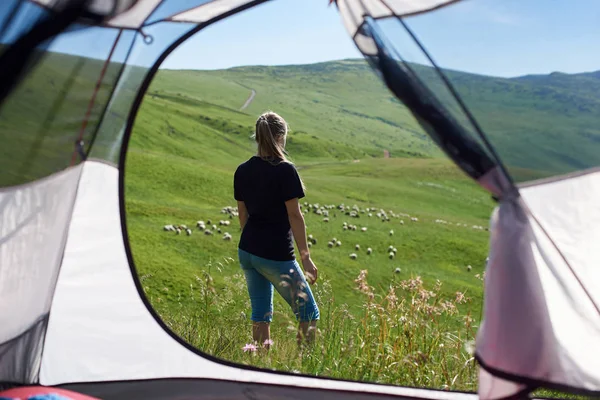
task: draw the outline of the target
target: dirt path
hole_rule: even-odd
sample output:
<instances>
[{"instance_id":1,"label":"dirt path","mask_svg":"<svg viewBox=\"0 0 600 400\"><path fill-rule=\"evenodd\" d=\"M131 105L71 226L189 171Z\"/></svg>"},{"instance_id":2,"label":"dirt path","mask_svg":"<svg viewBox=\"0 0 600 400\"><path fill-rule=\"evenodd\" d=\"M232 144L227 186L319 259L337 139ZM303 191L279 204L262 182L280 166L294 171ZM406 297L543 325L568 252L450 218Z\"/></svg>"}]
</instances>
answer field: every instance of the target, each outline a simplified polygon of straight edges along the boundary
<instances>
[{"instance_id":1,"label":"dirt path","mask_svg":"<svg viewBox=\"0 0 600 400\"><path fill-rule=\"evenodd\" d=\"M240 109L240 111L244 110L245 109L250 105L254 98L256 94L256 91L253 89L251 89L251 92L249 96L243 105Z\"/></svg>"}]
</instances>

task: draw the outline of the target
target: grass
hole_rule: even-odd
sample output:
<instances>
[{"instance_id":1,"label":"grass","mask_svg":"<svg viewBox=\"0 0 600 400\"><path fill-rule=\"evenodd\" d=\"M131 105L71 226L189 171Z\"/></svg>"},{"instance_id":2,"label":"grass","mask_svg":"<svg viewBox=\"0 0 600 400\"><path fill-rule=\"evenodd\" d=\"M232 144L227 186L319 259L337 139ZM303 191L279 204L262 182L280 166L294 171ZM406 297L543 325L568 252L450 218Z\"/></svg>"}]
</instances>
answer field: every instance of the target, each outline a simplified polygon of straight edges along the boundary
<instances>
[{"instance_id":1,"label":"grass","mask_svg":"<svg viewBox=\"0 0 600 400\"><path fill-rule=\"evenodd\" d=\"M470 312L460 313L459 308L469 309L471 301L461 293L444 297L441 281L427 289L420 278L390 279L388 290L381 294L368 284L367 271L361 271L355 281L354 297L362 304L355 314L346 305L337 303L328 273L313 288L322 313L315 345L298 348L295 338L295 325L286 309L279 304L274 317L281 322L273 326L274 344L268 352L260 346L254 351L242 351L242 345L252 343L246 316L249 308L243 277L238 273L227 277L225 287L217 291L212 276L223 274L213 267L212 273L205 272L194 280L185 296L194 299L199 305L195 308L181 307L177 313L164 310L166 323L186 340L200 349L220 358L236 362L275 370L344 379L413 386L446 389L477 390L477 368L472 355L473 341L476 328ZM161 299L165 292L147 290L161 312L164 303ZM145 275L144 282L152 281L152 277Z\"/></svg>"},{"instance_id":2,"label":"grass","mask_svg":"<svg viewBox=\"0 0 600 400\"><path fill-rule=\"evenodd\" d=\"M127 223L134 260L149 300L172 329L200 349L221 358L271 369L330 377L451 390L476 390L477 370L469 349L481 319L482 278L489 237L486 231L472 226L486 226L494 204L488 195L442 156L411 116L383 86L362 60L346 60L309 65L273 67L243 67L222 71L160 71L148 91L136 121L125 168ZM273 329L275 347L265 355L241 350L250 341L249 304L235 254L240 232L235 220L228 229L234 240L225 242L218 234L206 236L195 230L191 236L175 235L162 229L165 224L193 224L198 220L217 221L228 217L219 210L235 204L232 195L232 171L255 152L251 135L256 115L269 108L281 113L291 125L287 147L308 187L306 203L380 209L399 215L386 223L363 212L355 219L335 210L327 224L314 212L306 213L307 231L319 240L311 250L322 276L314 288L321 310L319 339L314 348L297 349L292 331L295 324L287 305L276 296ZM512 79L493 78L451 71L447 72L516 176L529 179L596 165L600 134L591 119L598 113L597 74L535 76ZM52 53L0 111L0 161L7 172L0 177L1 187L29 181L67 166L101 62ZM114 141L125 117L110 109L91 156L115 160ZM86 135L96 126L111 88L102 86ZM451 105L431 70L415 65L418 74ZM239 111L251 88L257 91L256 97L247 109ZM342 230L342 222L368 227L368 232ZM356 243L362 245L356 261L348 258ZM386 255L389 244L399 249L393 261ZM108 66L107 80L114 79L118 64ZM325 244L335 236L343 245L330 249ZM382 159L383 151L390 150L392 158ZM373 255L366 256L365 248L373 247ZM409 216L417 217L419 222L409 222Z\"/></svg>"},{"instance_id":3,"label":"grass","mask_svg":"<svg viewBox=\"0 0 600 400\"><path fill-rule=\"evenodd\" d=\"M327 377L451 390L477 390L477 368L470 351L481 317L482 279L489 238L485 229L473 229L473 225L485 227L494 204L489 195L464 176L454 165L442 158L408 114L388 97L390 115L375 93L369 94L377 107L362 106L344 83L356 70L355 62L338 62L303 75L303 67L253 67L222 71L161 71L153 83L139 113L126 162L126 190L127 222L134 259L148 298L166 323L177 333L199 349L222 359L264 368ZM275 345L270 351L243 352L242 348L251 341L249 302L236 254L240 231L235 219L222 232L232 233L233 241L224 241L218 233L208 236L195 229L190 237L162 231L165 224L195 225L196 220L228 220L221 208L235 205L232 195L232 178L235 167L253 154L255 146L250 136L257 113L271 107L289 119L292 127L287 146L308 188L305 208L308 233L318 239L311 251L320 271L320 280L313 288L322 313L316 346L298 349L295 342L295 324L288 306L276 295L272 332ZM309 206L313 204L382 209L395 216L388 223L364 213L353 219L338 210L331 210L328 224ZM246 111L239 110L249 93L248 87L257 88L257 98ZM342 230L343 222L368 227L367 232ZM383 159L378 149L394 146L393 158ZM334 237L342 242L342 247L327 248L326 243ZM393 261L387 254L389 244L399 249ZM349 259L356 243L361 245L357 260ZM303 81L304 89L283 86ZM523 167L523 173L535 176L536 172ZM365 253L366 247L374 248L372 256ZM555 392L538 393L556 396Z\"/></svg>"},{"instance_id":4,"label":"grass","mask_svg":"<svg viewBox=\"0 0 600 400\"><path fill-rule=\"evenodd\" d=\"M226 242L217 234L206 236L196 229L190 237L163 231L164 224L194 225L197 220L216 222L229 217L220 210L226 206L236 206L232 196L232 180L234 168L253 154L255 145L250 138L256 114L238 111L249 90L228 94L236 86L225 85L212 102L188 92L177 93L166 89L175 79L171 74L159 75L145 99L137 119L126 163L126 190L127 222L134 259L150 301L171 328L198 348L223 359L273 369L339 378L451 389L474 390L477 381L475 363L467 351L480 318L483 271L488 239L487 231L471 228L475 225L486 226L494 202L447 160L422 156L386 158L371 157L359 141L339 141L328 135L311 135L310 125L296 120L287 145L308 188L305 209L311 204L383 209L396 215L387 222L363 212L355 219L338 210L330 210L330 223L314 212L305 213L308 232L318 240L311 250L322 279L313 287L322 315L318 344L314 349L297 349L291 311L276 295L272 331L276 344L267 355L242 352L242 347L251 341L248 297L237 259L239 227L235 218L227 229L234 239ZM357 290L357 277L368 270L368 294ZM440 312L442 305L455 304L456 292L464 293L469 300ZM342 230L343 222L369 228L367 232ZM342 242L342 247L327 248L326 243L334 237ZM387 249L391 244L399 250L395 259L389 260ZM356 261L349 258L356 243L362 245ZM181 74L186 86L195 87L193 82L187 72ZM415 290L401 285L422 280ZM419 294L434 292L436 296L421 300ZM374 250L372 255L365 254L368 246ZM162 81L162 76L170 77L168 84ZM413 296L424 303L412 303ZM411 223L409 215L420 219ZM447 224L435 223L442 218Z\"/></svg>"}]
</instances>

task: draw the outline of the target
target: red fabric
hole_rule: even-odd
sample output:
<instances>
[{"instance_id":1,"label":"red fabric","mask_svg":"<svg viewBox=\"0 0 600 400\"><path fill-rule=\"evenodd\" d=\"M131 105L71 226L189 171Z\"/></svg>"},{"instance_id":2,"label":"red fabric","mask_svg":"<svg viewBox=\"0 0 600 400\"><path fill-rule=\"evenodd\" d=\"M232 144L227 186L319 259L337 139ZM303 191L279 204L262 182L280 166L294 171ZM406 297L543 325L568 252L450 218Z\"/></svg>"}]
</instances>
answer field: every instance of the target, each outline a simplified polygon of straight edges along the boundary
<instances>
[{"instance_id":1,"label":"red fabric","mask_svg":"<svg viewBox=\"0 0 600 400\"><path fill-rule=\"evenodd\" d=\"M4 397L20 399L26 399L31 396L46 394L55 394L63 396L73 400L101 400L97 398L66 390L57 388L38 386L30 386L28 387L22 387L11 389L4 391L0 391L0 397Z\"/></svg>"}]
</instances>

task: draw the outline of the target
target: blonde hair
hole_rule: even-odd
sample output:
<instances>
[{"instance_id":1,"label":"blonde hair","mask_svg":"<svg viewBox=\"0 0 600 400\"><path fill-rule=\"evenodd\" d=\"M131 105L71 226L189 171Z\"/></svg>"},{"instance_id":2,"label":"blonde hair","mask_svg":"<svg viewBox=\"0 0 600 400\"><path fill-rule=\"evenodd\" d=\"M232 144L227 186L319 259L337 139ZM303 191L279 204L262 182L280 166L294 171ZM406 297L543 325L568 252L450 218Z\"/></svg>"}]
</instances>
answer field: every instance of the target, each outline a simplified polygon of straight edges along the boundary
<instances>
[{"instance_id":1,"label":"blonde hair","mask_svg":"<svg viewBox=\"0 0 600 400\"><path fill-rule=\"evenodd\" d=\"M288 130L288 126L286 122L281 116L274 112L270 111L264 113L257 119L256 124L254 137L258 145L257 155L261 158L274 162L289 162L285 148L285 143Z\"/></svg>"},{"instance_id":2,"label":"blonde hair","mask_svg":"<svg viewBox=\"0 0 600 400\"><path fill-rule=\"evenodd\" d=\"M281 116L272 111L268 111L259 116L256 122L254 137L258 145L257 155L261 158L270 162L276 165L282 162L293 164L288 155L285 149L286 139L289 127L286 121ZM303 189L305 190L304 182L300 179Z\"/></svg>"}]
</instances>

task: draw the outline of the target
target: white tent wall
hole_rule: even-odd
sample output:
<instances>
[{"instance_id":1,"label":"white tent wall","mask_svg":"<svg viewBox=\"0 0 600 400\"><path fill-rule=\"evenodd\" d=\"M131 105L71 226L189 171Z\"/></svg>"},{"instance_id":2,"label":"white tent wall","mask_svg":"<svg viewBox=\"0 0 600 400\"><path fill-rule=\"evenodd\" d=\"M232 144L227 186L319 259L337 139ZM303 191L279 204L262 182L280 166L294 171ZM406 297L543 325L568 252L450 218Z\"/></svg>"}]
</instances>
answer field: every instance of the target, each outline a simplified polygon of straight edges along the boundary
<instances>
[{"instance_id":1,"label":"white tent wall","mask_svg":"<svg viewBox=\"0 0 600 400\"><path fill-rule=\"evenodd\" d=\"M600 314L598 310L600 287L600 210L600 170L581 175L521 188L521 198L505 199L493 215L490 257L486 279L484 321L478 335L477 353L482 364L492 372L531 384L547 383L556 387L585 389L591 391L600 391ZM498 393L489 392L482 399L498 399ZM490 386L489 380L494 379L488 374L479 386Z\"/></svg>"},{"instance_id":2,"label":"white tent wall","mask_svg":"<svg viewBox=\"0 0 600 400\"><path fill-rule=\"evenodd\" d=\"M53 300L54 290L65 244L81 168L77 166L29 184L14 187L0 191L0 381L27 383L37 382L43 341L49 311Z\"/></svg>"},{"instance_id":3,"label":"white tent wall","mask_svg":"<svg viewBox=\"0 0 600 400\"><path fill-rule=\"evenodd\" d=\"M172 378L199 378L369 393L377 393L424 399L474 399L476 395L341 381L282 374L276 374L222 364L196 354L173 338L148 310L136 286L129 263L122 234L119 195L119 171L113 166L95 161L86 161L84 165L76 200L63 261L54 297L41 365L40 384L53 385L91 382L141 380Z\"/></svg>"}]
</instances>

